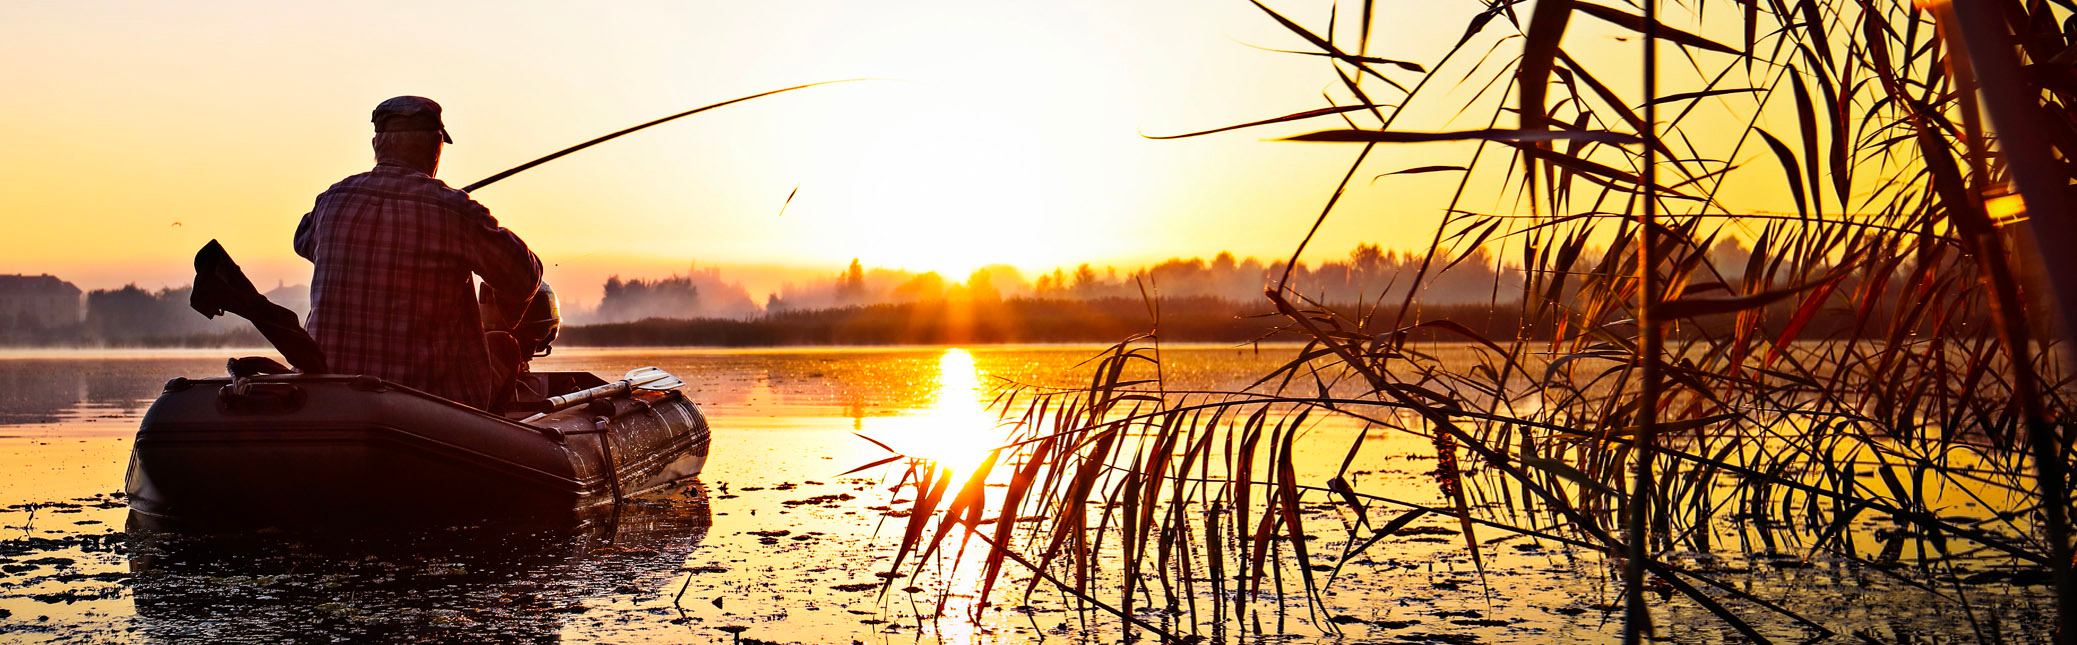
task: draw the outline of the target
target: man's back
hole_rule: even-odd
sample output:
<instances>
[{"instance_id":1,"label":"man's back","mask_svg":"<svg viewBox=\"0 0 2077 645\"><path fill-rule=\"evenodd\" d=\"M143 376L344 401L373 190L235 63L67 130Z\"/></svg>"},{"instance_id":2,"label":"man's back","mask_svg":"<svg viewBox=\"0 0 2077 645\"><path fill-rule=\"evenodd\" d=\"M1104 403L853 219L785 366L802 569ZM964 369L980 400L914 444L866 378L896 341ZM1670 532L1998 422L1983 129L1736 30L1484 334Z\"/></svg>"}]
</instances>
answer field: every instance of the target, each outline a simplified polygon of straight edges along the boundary
<instances>
[{"instance_id":1,"label":"man's back","mask_svg":"<svg viewBox=\"0 0 2077 645\"><path fill-rule=\"evenodd\" d=\"M531 294L540 279L541 264L518 237L500 227L485 207L423 172L386 162L371 171L342 180L320 195L295 232L295 251L315 264L308 329L325 353L333 372L370 374L479 408L489 402L493 379L469 274L476 273L501 294Z\"/></svg>"}]
</instances>

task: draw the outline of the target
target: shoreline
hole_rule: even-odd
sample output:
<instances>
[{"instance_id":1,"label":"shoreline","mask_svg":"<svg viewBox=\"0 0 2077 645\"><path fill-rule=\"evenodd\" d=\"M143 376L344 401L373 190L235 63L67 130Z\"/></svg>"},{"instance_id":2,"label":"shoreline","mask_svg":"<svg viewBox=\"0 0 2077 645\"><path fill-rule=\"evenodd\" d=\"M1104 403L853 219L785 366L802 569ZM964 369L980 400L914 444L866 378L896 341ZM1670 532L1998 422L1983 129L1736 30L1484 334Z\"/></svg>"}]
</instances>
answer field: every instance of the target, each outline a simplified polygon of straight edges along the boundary
<instances>
[{"instance_id":1,"label":"shoreline","mask_svg":"<svg viewBox=\"0 0 2077 645\"><path fill-rule=\"evenodd\" d=\"M747 346L705 345L615 345L556 346L553 356L574 353L590 356L608 356L632 354L697 355L726 354L782 354L807 352L870 353L937 350L952 348L978 349L992 351L1037 351L1083 349L1095 350L1110 347L1112 342L1068 342L848 344L798 344ZM135 360L179 358L212 358L228 356L279 355L274 348L262 346L184 347L133 347L99 346L95 347L0 347L0 360L78 359ZM1232 350L1240 351L1302 348L1304 343L1288 341L1234 344L1210 341L1179 341L1160 345L1165 349L1186 350Z\"/></svg>"}]
</instances>

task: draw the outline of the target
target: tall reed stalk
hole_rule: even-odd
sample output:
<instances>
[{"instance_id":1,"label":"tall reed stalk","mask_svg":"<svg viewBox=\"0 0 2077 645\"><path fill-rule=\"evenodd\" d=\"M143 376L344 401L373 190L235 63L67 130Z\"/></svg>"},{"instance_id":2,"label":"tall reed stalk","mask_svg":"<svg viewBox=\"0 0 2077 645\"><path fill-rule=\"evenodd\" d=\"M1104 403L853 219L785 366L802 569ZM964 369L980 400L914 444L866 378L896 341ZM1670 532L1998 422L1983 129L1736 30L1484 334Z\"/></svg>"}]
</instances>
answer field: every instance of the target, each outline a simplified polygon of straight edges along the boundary
<instances>
[{"instance_id":1,"label":"tall reed stalk","mask_svg":"<svg viewBox=\"0 0 2077 645\"><path fill-rule=\"evenodd\" d=\"M1645 561L1652 557L1649 541L1653 507L1647 502L1657 496L1651 453L1657 446L1659 400L1662 388L1663 332L1656 309L1660 299L1659 264L1653 250L1656 245L1657 194L1658 96L1658 0L1643 0L1642 78L1644 105L1642 136L1642 207L1639 211L1637 259L1639 344L1636 358L1640 375L1637 423L1632 452L1633 482L1626 507L1624 586L1626 615L1623 640L1628 645L1640 644L1653 630L1647 595Z\"/></svg>"}]
</instances>

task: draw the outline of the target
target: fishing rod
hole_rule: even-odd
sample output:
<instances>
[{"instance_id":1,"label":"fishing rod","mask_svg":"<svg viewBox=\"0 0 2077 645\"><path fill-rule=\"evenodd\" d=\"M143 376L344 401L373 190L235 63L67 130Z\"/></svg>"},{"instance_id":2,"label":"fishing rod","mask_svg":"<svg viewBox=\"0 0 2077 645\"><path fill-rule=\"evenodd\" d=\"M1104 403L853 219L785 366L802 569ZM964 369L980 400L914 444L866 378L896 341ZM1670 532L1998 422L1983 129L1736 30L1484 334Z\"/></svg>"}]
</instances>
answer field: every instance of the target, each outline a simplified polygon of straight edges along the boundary
<instances>
[{"instance_id":1,"label":"fishing rod","mask_svg":"<svg viewBox=\"0 0 2077 645\"><path fill-rule=\"evenodd\" d=\"M701 107L661 118L608 134L561 150L496 174L463 187L462 192L470 192L534 167L598 144L654 126L684 117L733 104L776 94L828 84L861 81L873 79L843 79L799 85L742 97Z\"/></svg>"},{"instance_id":2,"label":"fishing rod","mask_svg":"<svg viewBox=\"0 0 2077 645\"><path fill-rule=\"evenodd\" d=\"M293 366L305 373L327 372L323 355L294 313L270 301L258 291L216 240L212 240L195 257L196 276L189 306L209 319L229 312L253 322L270 343L285 355ZM573 146L504 171L464 187L462 191L469 192L558 158L619 137L680 118L733 104L776 94L823 85L872 79L844 79L794 86L733 99L678 113L611 133Z\"/></svg>"},{"instance_id":3,"label":"fishing rod","mask_svg":"<svg viewBox=\"0 0 2077 645\"><path fill-rule=\"evenodd\" d=\"M805 84L768 91L708 105L667 116L604 135L533 160L470 184L460 189L463 193L468 193L529 169L607 141L681 118L714 109L767 96L828 84L859 81L872 79L842 79ZM522 321L515 321L515 327L526 318L531 311L531 306L528 311L519 313ZM491 292L487 283L481 286L485 293ZM554 325L559 326L560 316L556 313ZM553 337L553 330L551 326L548 337ZM546 284L542 283L542 289L546 289ZM629 372L631 379L635 373Z\"/></svg>"}]
</instances>

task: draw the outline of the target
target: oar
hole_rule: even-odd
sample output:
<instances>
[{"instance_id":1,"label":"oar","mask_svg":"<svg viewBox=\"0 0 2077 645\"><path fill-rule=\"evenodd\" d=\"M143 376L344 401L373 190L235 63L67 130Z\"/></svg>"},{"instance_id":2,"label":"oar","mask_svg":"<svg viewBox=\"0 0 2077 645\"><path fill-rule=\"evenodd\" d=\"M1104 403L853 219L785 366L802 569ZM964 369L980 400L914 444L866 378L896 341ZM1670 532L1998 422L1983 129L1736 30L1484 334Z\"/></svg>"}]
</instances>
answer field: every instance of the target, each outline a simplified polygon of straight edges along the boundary
<instances>
[{"instance_id":1,"label":"oar","mask_svg":"<svg viewBox=\"0 0 2077 645\"><path fill-rule=\"evenodd\" d=\"M629 393L634 390L655 391L667 391L683 386L684 382L671 374L654 366L647 366L628 371L622 380L571 393L548 398L546 410L523 419L523 423L538 420L555 411L595 399Z\"/></svg>"}]
</instances>

